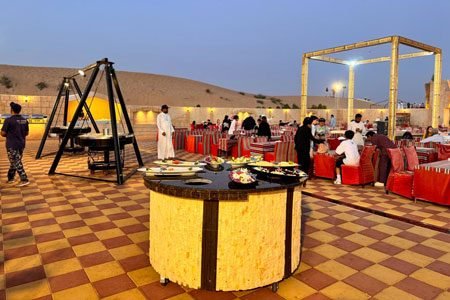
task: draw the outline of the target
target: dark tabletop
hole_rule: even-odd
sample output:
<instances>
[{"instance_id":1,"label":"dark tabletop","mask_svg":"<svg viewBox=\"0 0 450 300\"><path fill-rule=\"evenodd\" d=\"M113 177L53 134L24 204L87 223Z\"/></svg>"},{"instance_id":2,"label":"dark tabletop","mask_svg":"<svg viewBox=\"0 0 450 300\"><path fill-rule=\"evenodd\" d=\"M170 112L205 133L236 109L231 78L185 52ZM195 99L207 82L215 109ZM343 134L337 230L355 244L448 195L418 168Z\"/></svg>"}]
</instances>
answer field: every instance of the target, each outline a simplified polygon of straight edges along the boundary
<instances>
[{"instance_id":1,"label":"dark tabletop","mask_svg":"<svg viewBox=\"0 0 450 300\"><path fill-rule=\"evenodd\" d=\"M221 170L213 170L208 168L208 166L204 168L204 172L200 172L196 175L191 177L170 177L144 176L144 182L147 188L156 192L178 197L199 199L215 201L222 200L247 200L249 193L267 192L286 189L295 187L304 182L307 178L285 181L287 180L272 179L262 178L258 176L256 184L243 185L232 182L229 178L230 165L226 164L222 164ZM203 185L190 185L186 183L187 180L200 178L209 179L211 183Z\"/></svg>"}]
</instances>

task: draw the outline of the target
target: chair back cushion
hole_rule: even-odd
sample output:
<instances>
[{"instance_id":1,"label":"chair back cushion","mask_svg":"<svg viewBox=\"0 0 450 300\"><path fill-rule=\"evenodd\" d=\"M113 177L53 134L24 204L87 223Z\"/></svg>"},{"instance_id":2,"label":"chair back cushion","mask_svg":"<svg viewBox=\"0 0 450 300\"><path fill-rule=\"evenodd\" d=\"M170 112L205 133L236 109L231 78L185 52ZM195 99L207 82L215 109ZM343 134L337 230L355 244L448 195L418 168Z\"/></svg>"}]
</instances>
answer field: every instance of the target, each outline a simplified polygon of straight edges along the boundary
<instances>
[{"instance_id":1,"label":"chair back cushion","mask_svg":"<svg viewBox=\"0 0 450 300\"><path fill-rule=\"evenodd\" d=\"M403 149L404 152L406 157L407 165L407 170L410 171L414 171L415 167L419 165L419 161L417 153L414 146L404 146Z\"/></svg>"},{"instance_id":2,"label":"chair back cushion","mask_svg":"<svg viewBox=\"0 0 450 300\"><path fill-rule=\"evenodd\" d=\"M391 149L387 149L389 157L390 157L391 161L391 171L394 172L399 172L404 171L404 161L402 153L400 149L398 148L393 148Z\"/></svg>"},{"instance_id":3,"label":"chair back cushion","mask_svg":"<svg viewBox=\"0 0 450 300\"><path fill-rule=\"evenodd\" d=\"M275 160L276 162L287 161L287 159L288 147L290 142L283 142L279 141L281 142L276 142L274 151L275 153Z\"/></svg>"},{"instance_id":4,"label":"chair back cushion","mask_svg":"<svg viewBox=\"0 0 450 300\"><path fill-rule=\"evenodd\" d=\"M450 145L444 144L439 144L438 147L438 160L446 160L450 158Z\"/></svg>"},{"instance_id":5,"label":"chair back cushion","mask_svg":"<svg viewBox=\"0 0 450 300\"><path fill-rule=\"evenodd\" d=\"M376 148L375 146L365 146L362 151L360 158L360 170L361 174L360 175L362 183L363 184L369 183L374 181L374 170L373 161L372 163L374 153Z\"/></svg>"}]
</instances>

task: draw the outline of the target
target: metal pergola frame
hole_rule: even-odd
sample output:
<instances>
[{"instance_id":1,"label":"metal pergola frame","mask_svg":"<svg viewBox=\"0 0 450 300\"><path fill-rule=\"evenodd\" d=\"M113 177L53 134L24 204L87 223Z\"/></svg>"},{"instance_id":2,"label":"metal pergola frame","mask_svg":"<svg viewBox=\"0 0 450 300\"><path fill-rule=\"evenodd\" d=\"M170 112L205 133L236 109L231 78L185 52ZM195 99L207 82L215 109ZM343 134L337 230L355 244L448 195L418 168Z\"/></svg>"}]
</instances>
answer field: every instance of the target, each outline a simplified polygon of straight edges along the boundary
<instances>
[{"instance_id":1,"label":"metal pergola frame","mask_svg":"<svg viewBox=\"0 0 450 300\"><path fill-rule=\"evenodd\" d=\"M437 128L439 123L441 73L442 55L442 49L399 36L389 36L381 38L315 51L304 53L302 57L301 82L301 93L300 114L302 119L307 116L308 76L308 70L309 60L314 60L344 65L348 66L349 70L348 89L348 102L347 121L349 124L353 116L354 88L354 66L359 65L390 61L389 100L389 112L388 135L390 139L395 139L396 116L398 89L398 61L401 59L406 59L431 55L435 55L434 72L434 77L432 111L432 122L431 126ZM341 52L391 43L391 55L382 57L360 60L344 60L332 57L327 55ZM400 44L415 48L421 51L405 54L399 54L399 48Z\"/></svg>"}]
</instances>

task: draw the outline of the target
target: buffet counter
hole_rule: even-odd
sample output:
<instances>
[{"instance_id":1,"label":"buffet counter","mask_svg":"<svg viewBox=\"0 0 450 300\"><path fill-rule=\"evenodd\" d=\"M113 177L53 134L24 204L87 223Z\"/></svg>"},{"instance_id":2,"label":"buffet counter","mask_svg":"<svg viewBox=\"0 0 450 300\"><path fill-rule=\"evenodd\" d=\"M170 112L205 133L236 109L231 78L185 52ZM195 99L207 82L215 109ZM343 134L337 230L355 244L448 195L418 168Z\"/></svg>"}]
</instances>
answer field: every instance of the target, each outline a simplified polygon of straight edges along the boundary
<instances>
[{"instance_id":1,"label":"buffet counter","mask_svg":"<svg viewBox=\"0 0 450 300\"><path fill-rule=\"evenodd\" d=\"M189 185L184 177L171 180L162 180L156 177L144 177L145 184L150 190L150 242L149 253L151 265L160 275L163 280L169 280L191 288L216 291L246 290L272 284L272 289L276 290L279 281L290 276L299 267L301 244L301 193L297 187L307 178L288 183L258 180L256 185L246 186L231 182L228 176L229 165L223 164L221 171L206 170L202 173L198 173L196 177L210 183L202 185Z\"/></svg>"}]
</instances>

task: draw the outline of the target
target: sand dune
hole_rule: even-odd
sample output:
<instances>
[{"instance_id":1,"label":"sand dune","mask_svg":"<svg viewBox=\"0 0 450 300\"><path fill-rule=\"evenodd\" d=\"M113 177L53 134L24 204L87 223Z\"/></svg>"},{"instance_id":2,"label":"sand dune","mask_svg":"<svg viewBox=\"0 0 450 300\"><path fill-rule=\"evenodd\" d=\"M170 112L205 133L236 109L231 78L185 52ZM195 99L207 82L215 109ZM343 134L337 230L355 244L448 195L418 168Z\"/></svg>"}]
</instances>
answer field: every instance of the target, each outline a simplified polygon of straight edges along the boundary
<instances>
[{"instance_id":1,"label":"sand dune","mask_svg":"<svg viewBox=\"0 0 450 300\"><path fill-rule=\"evenodd\" d=\"M128 104L139 105L159 105L163 103L173 106L187 106L194 107L198 105L202 107L251 107L280 108L287 103L292 109L293 103L299 106L300 96L268 96L264 99L256 99L254 94L240 92L201 82L187 79L163 75L121 71L116 71L125 100ZM5 65L0 65L0 76L7 76L11 81L13 86L9 90L0 84L0 94L53 96L57 94L58 87L64 77L76 73L77 69L63 68L37 67ZM335 100L324 97L310 97L308 106L321 103L332 107ZM78 82L82 88L86 84L90 74L85 78L77 77ZM105 94L105 83L103 79L98 87L98 93ZM363 101L355 101L355 107L368 107L367 103ZM40 82L44 82L48 87L40 90L35 85Z\"/></svg>"}]
</instances>

